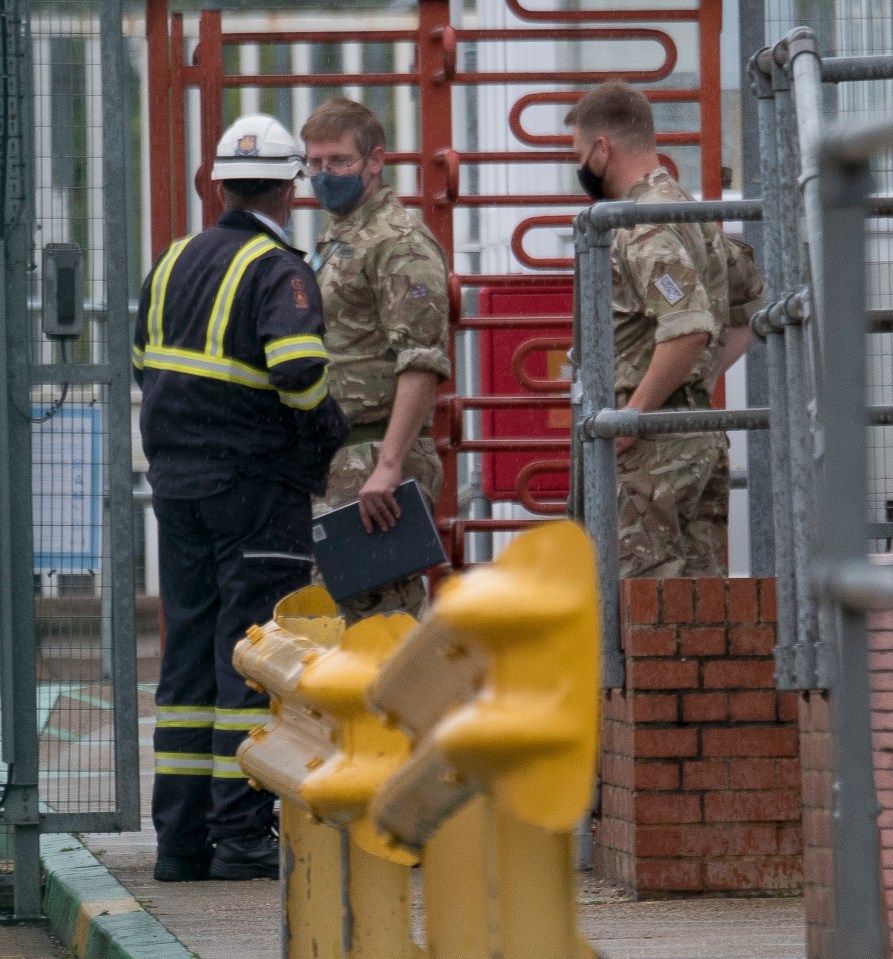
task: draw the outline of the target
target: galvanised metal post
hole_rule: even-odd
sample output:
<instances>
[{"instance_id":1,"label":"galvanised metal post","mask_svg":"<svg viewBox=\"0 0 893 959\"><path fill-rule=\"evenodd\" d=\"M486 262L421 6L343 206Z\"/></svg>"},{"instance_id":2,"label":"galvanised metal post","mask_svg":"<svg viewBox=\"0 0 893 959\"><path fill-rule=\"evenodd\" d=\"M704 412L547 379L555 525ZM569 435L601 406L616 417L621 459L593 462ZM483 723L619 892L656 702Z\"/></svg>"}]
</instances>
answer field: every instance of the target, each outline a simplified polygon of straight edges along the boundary
<instances>
[{"instance_id":1,"label":"galvanised metal post","mask_svg":"<svg viewBox=\"0 0 893 959\"><path fill-rule=\"evenodd\" d=\"M824 218L822 241L823 322L827 372L822 382L821 408L826 443L821 481L819 553L833 576L838 568L866 560L867 445L865 407L866 385L866 196L872 189L868 157L893 146L893 125L888 123L826 138L819 151L822 211ZM886 956L887 931L879 881L878 805L874 782L867 635L864 611L843 605L839 611L839 670L832 700L833 704L837 809L834 816L834 855L835 955L841 958L855 956L877 959Z\"/></svg>"},{"instance_id":2,"label":"galvanised metal post","mask_svg":"<svg viewBox=\"0 0 893 959\"><path fill-rule=\"evenodd\" d=\"M785 348L782 333L773 329L765 309L752 320L753 331L766 342L766 351L770 416L770 456L773 485L772 513L774 527L776 587L778 615L778 641L775 652L776 666L776 681L780 689L796 689L793 662L793 646L796 636L796 597L793 558L793 535L788 508L791 496L789 448L786 436L788 427L787 398L785 387ZM749 67L753 90L758 99L761 151L761 178L763 186L764 276L767 305L777 301L783 289L782 246L779 216L781 202L778 171L776 98L772 78L774 61L771 49L764 49L753 57Z\"/></svg>"},{"instance_id":3,"label":"galvanised metal post","mask_svg":"<svg viewBox=\"0 0 893 959\"><path fill-rule=\"evenodd\" d=\"M740 0L739 45L742 74L740 87L742 92L740 121L742 169L741 174L742 196L745 200L760 198L763 194L760 160L762 141L753 131L759 131L759 113L757 100L746 95L750 74L749 58L752 51L761 49L765 43L765 0ZM757 577L773 576L775 567L774 534L771 509L772 495L769 436L761 432L747 432L748 509L749 513L750 575ZM765 344L756 339L748 350L746 366L746 394L748 407L758 407L768 404L768 380ZM758 223L746 222L744 226L744 239L754 247L758 262L763 263L762 229Z\"/></svg>"},{"instance_id":4,"label":"galvanised metal post","mask_svg":"<svg viewBox=\"0 0 893 959\"><path fill-rule=\"evenodd\" d=\"M803 689L817 688L815 676L815 647L817 635L817 623L815 606L809 585L809 566L812 556L810 507L814 505L813 477L814 473L813 452L808 414L808 398L805 385L803 321L805 312L803 300L809 297L807 292L786 297L770 310L772 325L781 324L786 350L786 373L788 404L788 427L790 446L790 476L794 571L796 598L796 633L794 664L797 687Z\"/></svg>"},{"instance_id":5,"label":"galvanised metal post","mask_svg":"<svg viewBox=\"0 0 893 959\"><path fill-rule=\"evenodd\" d=\"M584 233L575 228L573 235L575 253L574 268L574 307L572 337L572 345L569 358L573 372L570 392L571 414L571 459L569 483L568 515L583 523L585 517L583 449L580 429L582 421L582 386L580 380L581 349L580 294L580 260L586 249Z\"/></svg>"},{"instance_id":6,"label":"galvanised metal post","mask_svg":"<svg viewBox=\"0 0 893 959\"><path fill-rule=\"evenodd\" d=\"M575 235L580 247L579 307L581 352L580 383L582 391L581 415L583 425L598 410L615 407L611 251L612 229L597 229L593 222L594 207L580 213L574 223ZM625 681L625 663L620 647L619 616L619 527L617 509L616 457L614 440L610 438L597 439L584 432L580 438L583 445L585 517L587 530L598 547L598 571L602 621L602 683L605 688L622 688ZM633 207L632 202L598 204L604 208Z\"/></svg>"},{"instance_id":7,"label":"galvanised metal post","mask_svg":"<svg viewBox=\"0 0 893 959\"><path fill-rule=\"evenodd\" d=\"M777 159L778 205L777 210L782 272L781 277L782 293L796 288L801 280L798 221L799 213L799 197L797 187L799 164L796 139L796 119L791 92L790 76L787 71L787 47L783 40L773 48L772 71L772 85L775 97L775 124Z\"/></svg>"},{"instance_id":8,"label":"galvanised metal post","mask_svg":"<svg viewBox=\"0 0 893 959\"><path fill-rule=\"evenodd\" d=\"M130 388L130 354L131 337L127 288L128 277L126 124L129 115L127 103L128 87L124 65L122 0L103 0L100 19L103 84L103 170L107 315L104 333L109 384L104 388L109 425L106 441L108 457L108 506L106 511L108 552L103 572L110 580L103 583L110 614L108 621L103 617L104 648L108 642L114 691L115 757L116 795L121 829L136 830L140 827L138 718L137 714L133 511Z\"/></svg>"},{"instance_id":9,"label":"galvanised metal post","mask_svg":"<svg viewBox=\"0 0 893 959\"><path fill-rule=\"evenodd\" d=\"M790 448L787 440L788 418L788 404L785 386L786 365L783 334L773 328L768 316L768 309L763 309L752 320L753 332L765 340L767 349L772 470L775 492L773 500L773 516L775 528L777 616L778 636L775 651L776 683L780 690L797 689L794 665L794 647L797 631L793 541L793 533L789 508L791 498Z\"/></svg>"},{"instance_id":10,"label":"galvanised metal post","mask_svg":"<svg viewBox=\"0 0 893 959\"><path fill-rule=\"evenodd\" d=\"M801 191L805 235L802 240L806 245L814 283L813 287L817 316L823 315L822 284L818 282L823 225L820 208L817 160L816 153L821 132L823 108L821 66L816 37L811 29L802 27L789 33L786 42L788 54L788 68L793 80L792 90L796 109L797 132L799 139L800 165L799 183ZM810 359L817 371L821 358L821 324L817 322L815 332L818 338L817 348Z\"/></svg>"},{"instance_id":11,"label":"galvanised metal post","mask_svg":"<svg viewBox=\"0 0 893 959\"><path fill-rule=\"evenodd\" d=\"M4 162L4 309L0 315L0 334L6 349L7 399L3 458L8 470L10 512L4 518L8 550L6 591L9 601L8 613L1 622L10 629L2 638L10 663L9 684L3 688L12 695L2 708L12 714L11 738L3 742L3 757L9 765L4 796L3 824L12 826L15 861L14 884L14 910L17 917L28 918L41 915L39 846L40 828L38 793L39 758L36 697L36 648L33 585L33 548L31 454L31 349L28 298L31 267L33 168L29 80L28 3L9 0L1 5L6 24L2 51L6 84Z\"/></svg>"}]
</instances>

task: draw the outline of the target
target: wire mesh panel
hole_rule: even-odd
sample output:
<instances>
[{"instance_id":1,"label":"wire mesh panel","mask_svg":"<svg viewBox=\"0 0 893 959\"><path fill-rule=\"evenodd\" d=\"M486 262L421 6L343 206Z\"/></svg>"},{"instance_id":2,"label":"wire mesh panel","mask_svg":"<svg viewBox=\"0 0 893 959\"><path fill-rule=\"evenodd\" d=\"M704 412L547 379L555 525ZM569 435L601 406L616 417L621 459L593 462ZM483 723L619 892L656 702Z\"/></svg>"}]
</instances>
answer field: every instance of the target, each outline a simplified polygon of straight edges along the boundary
<instances>
[{"instance_id":1,"label":"wire mesh panel","mask_svg":"<svg viewBox=\"0 0 893 959\"><path fill-rule=\"evenodd\" d=\"M33 594L36 640L36 723L39 741L39 797L45 829L117 829L137 821L132 529L133 513L129 433L129 357L125 346L130 339L127 305L127 254L119 196L126 174L120 157L108 153L125 140L126 116L115 101L121 94L116 54L122 20L97 0L32 3L30 23L30 74L33 139L33 241L28 295L30 406L17 412L30 422L32 495L30 504L16 504L33 516Z\"/></svg>"}]
</instances>

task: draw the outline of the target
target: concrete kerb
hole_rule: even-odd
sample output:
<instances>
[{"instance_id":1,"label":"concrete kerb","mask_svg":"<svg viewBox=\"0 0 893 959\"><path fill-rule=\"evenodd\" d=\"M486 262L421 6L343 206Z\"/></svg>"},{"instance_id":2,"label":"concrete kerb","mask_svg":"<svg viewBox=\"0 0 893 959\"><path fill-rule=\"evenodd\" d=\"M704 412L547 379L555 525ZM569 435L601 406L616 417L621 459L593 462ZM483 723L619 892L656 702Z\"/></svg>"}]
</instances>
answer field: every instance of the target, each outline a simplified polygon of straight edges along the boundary
<instances>
[{"instance_id":1,"label":"concrete kerb","mask_svg":"<svg viewBox=\"0 0 893 959\"><path fill-rule=\"evenodd\" d=\"M66 833L41 836L41 858L46 877L45 911L52 929L66 947L70 947L80 959L195 959L195 954L187 949L127 891L77 838Z\"/></svg>"}]
</instances>

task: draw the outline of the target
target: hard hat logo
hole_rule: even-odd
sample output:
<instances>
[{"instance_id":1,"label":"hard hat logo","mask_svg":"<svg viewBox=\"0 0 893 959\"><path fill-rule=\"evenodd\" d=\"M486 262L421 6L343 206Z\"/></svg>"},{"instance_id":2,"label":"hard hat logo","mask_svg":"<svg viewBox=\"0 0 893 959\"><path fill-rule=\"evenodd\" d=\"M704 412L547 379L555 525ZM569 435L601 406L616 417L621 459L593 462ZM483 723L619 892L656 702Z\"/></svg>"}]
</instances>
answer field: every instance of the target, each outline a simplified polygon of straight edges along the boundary
<instances>
[{"instance_id":1,"label":"hard hat logo","mask_svg":"<svg viewBox=\"0 0 893 959\"><path fill-rule=\"evenodd\" d=\"M235 156L259 156L259 151L257 141L257 136L253 134L246 134L239 138L235 152Z\"/></svg>"},{"instance_id":2,"label":"hard hat logo","mask_svg":"<svg viewBox=\"0 0 893 959\"><path fill-rule=\"evenodd\" d=\"M292 180L303 173L304 165L297 143L292 135L274 117L263 114L257 114L239 118L225 130L217 146L215 159L211 174L211 180L244 179Z\"/></svg>"}]
</instances>

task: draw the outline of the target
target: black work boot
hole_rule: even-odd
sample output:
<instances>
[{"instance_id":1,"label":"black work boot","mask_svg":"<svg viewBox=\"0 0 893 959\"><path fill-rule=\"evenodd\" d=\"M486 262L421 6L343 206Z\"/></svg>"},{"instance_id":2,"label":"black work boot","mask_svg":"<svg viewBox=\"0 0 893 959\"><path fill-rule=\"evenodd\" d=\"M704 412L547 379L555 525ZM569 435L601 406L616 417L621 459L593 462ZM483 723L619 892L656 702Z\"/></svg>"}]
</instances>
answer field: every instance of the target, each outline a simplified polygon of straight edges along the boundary
<instances>
[{"instance_id":1,"label":"black work boot","mask_svg":"<svg viewBox=\"0 0 893 959\"><path fill-rule=\"evenodd\" d=\"M279 879L279 842L277 837L269 832L242 837L230 837L218 840L210 866L209 879L216 880Z\"/></svg>"},{"instance_id":2,"label":"black work boot","mask_svg":"<svg viewBox=\"0 0 893 959\"><path fill-rule=\"evenodd\" d=\"M154 869L154 877L156 881L165 882L177 882L200 881L207 880L213 851L210 847L206 852L186 856L158 854Z\"/></svg>"}]
</instances>

